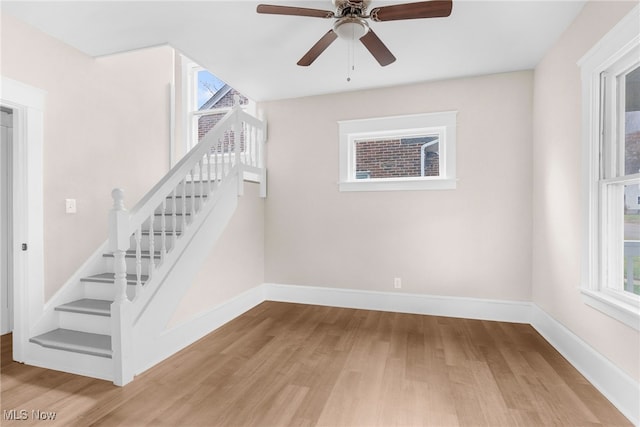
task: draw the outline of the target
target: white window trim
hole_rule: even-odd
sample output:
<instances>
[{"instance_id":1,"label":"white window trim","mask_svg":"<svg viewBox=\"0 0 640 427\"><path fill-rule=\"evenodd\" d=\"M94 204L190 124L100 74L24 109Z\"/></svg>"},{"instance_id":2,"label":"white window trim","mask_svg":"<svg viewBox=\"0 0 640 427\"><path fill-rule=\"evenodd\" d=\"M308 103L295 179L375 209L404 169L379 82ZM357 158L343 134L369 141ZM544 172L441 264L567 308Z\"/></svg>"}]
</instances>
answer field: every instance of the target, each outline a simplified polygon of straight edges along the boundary
<instances>
[{"instance_id":1,"label":"white window trim","mask_svg":"<svg viewBox=\"0 0 640 427\"><path fill-rule=\"evenodd\" d=\"M601 206L604 202L601 197L600 160L603 123L601 122L603 98L601 74L635 50L640 52L640 34L638 30L640 19L640 6L637 6L626 16L589 51L578 63L581 69L582 79L582 106L583 165L584 199L583 214L585 219L583 232L585 239L582 258L582 271L581 290L585 303L622 322L635 329L640 331L640 297L602 287L603 279L602 245L606 244L606 237L603 232L603 218L601 218Z\"/></svg>"},{"instance_id":2,"label":"white window trim","mask_svg":"<svg viewBox=\"0 0 640 427\"><path fill-rule=\"evenodd\" d=\"M424 177L425 175L425 167L426 153L427 153L426 149L431 146L435 144L439 144L440 142L440 138L437 138L439 139L429 142L425 143L421 145L420 153L421 157L420 162L421 160L421 176Z\"/></svg>"},{"instance_id":3,"label":"white window trim","mask_svg":"<svg viewBox=\"0 0 640 427\"><path fill-rule=\"evenodd\" d=\"M186 56L181 55L182 107L182 115L184 150L185 153L189 152L197 143L198 137L198 132L197 127L194 123L200 116L231 112L232 107L227 107L205 110L195 110L194 107L197 103L195 97L197 93L197 77L194 81L194 76L198 72L206 69ZM249 99L247 104L242 106L242 109L252 115L256 116L256 104L254 100Z\"/></svg>"},{"instance_id":4,"label":"white window trim","mask_svg":"<svg viewBox=\"0 0 640 427\"><path fill-rule=\"evenodd\" d=\"M456 124L457 110L447 112L429 113L357 120L339 121L340 163L340 174L339 187L340 191L389 191L412 190L440 190L455 189L457 184L456 173ZM418 177L375 179L355 179L355 152L354 141L366 138L373 138L423 135L436 133L440 135L439 141L440 145L439 149L441 172L439 177Z\"/></svg>"}]
</instances>

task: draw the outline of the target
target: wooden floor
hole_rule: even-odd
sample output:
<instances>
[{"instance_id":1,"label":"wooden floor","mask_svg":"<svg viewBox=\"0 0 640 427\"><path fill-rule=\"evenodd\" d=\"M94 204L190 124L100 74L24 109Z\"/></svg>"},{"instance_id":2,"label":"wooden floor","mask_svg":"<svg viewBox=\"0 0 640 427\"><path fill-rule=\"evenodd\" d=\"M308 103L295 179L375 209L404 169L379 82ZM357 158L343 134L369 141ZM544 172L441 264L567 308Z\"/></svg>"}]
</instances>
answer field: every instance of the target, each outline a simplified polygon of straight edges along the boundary
<instances>
[{"instance_id":1,"label":"wooden floor","mask_svg":"<svg viewBox=\"0 0 640 427\"><path fill-rule=\"evenodd\" d=\"M0 421L1 425L128 426L267 426L272 425L377 426L552 426L631 425L628 421L529 325L265 302L152 369L139 376L129 385L119 389L109 382L22 365L11 361L10 335L2 336L1 405L4 417L11 410L25 410L29 418L25 421ZM32 410L57 413L54 421L34 421Z\"/></svg>"}]
</instances>

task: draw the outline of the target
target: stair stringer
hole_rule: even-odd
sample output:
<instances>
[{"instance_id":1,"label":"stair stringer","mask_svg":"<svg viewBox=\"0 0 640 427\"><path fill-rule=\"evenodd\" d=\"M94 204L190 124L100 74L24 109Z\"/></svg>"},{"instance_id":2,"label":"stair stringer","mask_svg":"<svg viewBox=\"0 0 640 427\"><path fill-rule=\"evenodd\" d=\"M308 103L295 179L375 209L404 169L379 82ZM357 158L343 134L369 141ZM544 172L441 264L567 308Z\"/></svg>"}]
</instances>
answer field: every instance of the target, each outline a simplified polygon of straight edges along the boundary
<instances>
[{"instance_id":1,"label":"stair stringer","mask_svg":"<svg viewBox=\"0 0 640 427\"><path fill-rule=\"evenodd\" d=\"M235 212L238 203L239 189L239 175L236 170L217 191L217 199L198 227L191 234L190 240L177 260L164 275L160 283L152 284L153 288L148 290L151 295L140 308L134 310L133 335L134 375L141 373L179 351L200 337L185 341L184 335L165 329L183 297L192 285L199 270L206 260Z\"/></svg>"}]
</instances>

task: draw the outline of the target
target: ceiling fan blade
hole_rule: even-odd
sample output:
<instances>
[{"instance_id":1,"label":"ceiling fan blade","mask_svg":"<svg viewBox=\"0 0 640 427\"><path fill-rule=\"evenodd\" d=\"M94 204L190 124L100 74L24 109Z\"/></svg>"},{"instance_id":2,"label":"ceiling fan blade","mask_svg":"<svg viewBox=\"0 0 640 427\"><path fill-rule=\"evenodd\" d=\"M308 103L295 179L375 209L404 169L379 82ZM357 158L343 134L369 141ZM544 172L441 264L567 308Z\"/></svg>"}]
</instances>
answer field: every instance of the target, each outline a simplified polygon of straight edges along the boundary
<instances>
[{"instance_id":1,"label":"ceiling fan blade","mask_svg":"<svg viewBox=\"0 0 640 427\"><path fill-rule=\"evenodd\" d=\"M335 16L333 12L324 10L306 8L272 5L261 4L257 6L257 13L268 14L302 16L324 18L332 18Z\"/></svg>"},{"instance_id":2,"label":"ceiling fan blade","mask_svg":"<svg viewBox=\"0 0 640 427\"><path fill-rule=\"evenodd\" d=\"M372 9L370 13L371 19L375 21L388 21L426 18L445 17L450 16L452 9L452 0L434 0L380 7Z\"/></svg>"},{"instance_id":3,"label":"ceiling fan blade","mask_svg":"<svg viewBox=\"0 0 640 427\"><path fill-rule=\"evenodd\" d=\"M374 32L370 29L363 37L359 38L362 43L369 51L380 64L381 66L385 66L393 63L396 59L386 46Z\"/></svg>"},{"instance_id":4,"label":"ceiling fan blade","mask_svg":"<svg viewBox=\"0 0 640 427\"><path fill-rule=\"evenodd\" d=\"M335 41L338 36L333 30L329 30L298 62L297 65L302 66L308 66L312 64L317 58L329 45Z\"/></svg>"}]
</instances>

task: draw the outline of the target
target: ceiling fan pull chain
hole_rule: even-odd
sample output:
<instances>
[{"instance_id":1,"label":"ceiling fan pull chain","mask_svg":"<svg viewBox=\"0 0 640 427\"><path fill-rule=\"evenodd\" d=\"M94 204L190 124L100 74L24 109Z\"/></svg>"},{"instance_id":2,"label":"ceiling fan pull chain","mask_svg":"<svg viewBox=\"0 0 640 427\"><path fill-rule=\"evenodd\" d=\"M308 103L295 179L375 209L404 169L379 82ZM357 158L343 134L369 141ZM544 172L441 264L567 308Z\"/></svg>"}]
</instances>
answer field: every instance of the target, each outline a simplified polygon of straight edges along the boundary
<instances>
[{"instance_id":1,"label":"ceiling fan pull chain","mask_svg":"<svg viewBox=\"0 0 640 427\"><path fill-rule=\"evenodd\" d=\"M353 40L350 42L351 46L351 55L350 53L351 61L351 71L354 72L355 72L355 40Z\"/></svg>"},{"instance_id":2,"label":"ceiling fan pull chain","mask_svg":"<svg viewBox=\"0 0 640 427\"><path fill-rule=\"evenodd\" d=\"M351 43L347 41L347 62L346 60L347 68L347 76L346 81L349 82L351 81L351 59L350 61L351 55Z\"/></svg>"},{"instance_id":3,"label":"ceiling fan pull chain","mask_svg":"<svg viewBox=\"0 0 640 427\"><path fill-rule=\"evenodd\" d=\"M347 82L351 81L352 72L355 71L355 47L354 49L355 41L350 39L347 43Z\"/></svg>"}]
</instances>

